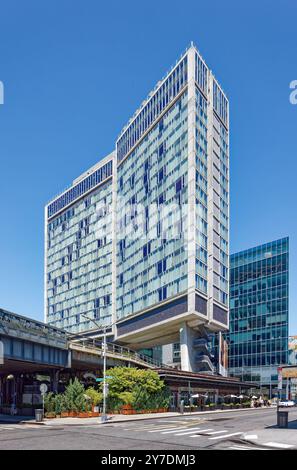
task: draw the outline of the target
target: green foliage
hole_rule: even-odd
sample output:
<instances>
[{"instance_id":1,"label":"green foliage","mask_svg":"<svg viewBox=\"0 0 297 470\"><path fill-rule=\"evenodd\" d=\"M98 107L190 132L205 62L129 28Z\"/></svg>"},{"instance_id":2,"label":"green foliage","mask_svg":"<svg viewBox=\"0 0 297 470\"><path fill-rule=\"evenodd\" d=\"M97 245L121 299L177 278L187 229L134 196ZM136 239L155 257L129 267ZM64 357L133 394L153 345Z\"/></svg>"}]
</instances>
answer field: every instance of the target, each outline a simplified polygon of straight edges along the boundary
<instances>
[{"instance_id":1,"label":"green foliage","mask_svg":"<svg viewBox=\"0 0 297 470\"><path fill-rule=\"evenodd\" d=\"M68 410L71 411L79 412L83 410L85 408L86 404L85 392L84 387L79 381L76 377L73 381L71 380L64 393L65 401Z\"/></svg>"},{"instance_id":2,"label":"green foliage","mask_svg":"<svg viewBox=\"0 0 297 470\"><path fill-rule=\"evenodd\" d=\"M62 394L58 394L53 397L54 408L53 411L58 415L62 414L60 413L64 411L65 411L65 400L63 395Z\"/></svg>"},{"instance_id":3,"label":"green foliage","mask_svg":"<svg viewBox=\"0 0 297 470\"><path fill-rule=\"evenodd\" d=\"M91 403L93 406L97 406L102 402L103 398L103 394L97 390L93 387L89 387L85 392L85 396L86 394L90 399Z\"/></svg>"},{"instance_id":4,"label":"green foliage","mask_svg":"<svg viewBox=\"0 0 297 470\"><path fill-rule=\"evenodd\" d=\"M150 393L153 393L162 390L164 387L164 382L160 379L158 374L154 371L150 370L143 370L131 367L114 367L116 368L109 369L106 374L107 375L112 377L111 379L107 379L109 386L109 393L112 395L118 395L123 392L133 392L136 386L139 386Z\"/></svg>"},{"instance_id":5,"label":"green foliage","mask_svg":"<svg viewBox=\"0 0 297 470\"><path fill-rule=\"evenodd\" d=\"M44 403L45 411L49 413L52 412L54 412L55 408L55 405L54 394L51 392L47 393L46 393L44 397Z\"/></svg>"},{"instance_id":6,"label":"green foliage","mask_svg":"<svg viewBox=\"0 0 297 470\"><path fill-rule=\"evenodd\" d=\"M166 408L169 406L170 398L170 392L158 375L155 371L124 367L116 367L107 371L107 375L109 375L113 378L106 380L109 384L109 393L107 402L109 410L118 410L122 405L131 404L135 410Z\"/></svg>"},{"instance_id":7,"label":"green foliage","mask_svg":"<svg viewBox=\"0 0 297 470\"><path fill-rule=\"evenodd\" d=\"M120 402L124 404L132 404L133 406L134 400L134 394L131 392L127 392L129 391L120 393L118 397Z\"/></svg>"}]
</instances>

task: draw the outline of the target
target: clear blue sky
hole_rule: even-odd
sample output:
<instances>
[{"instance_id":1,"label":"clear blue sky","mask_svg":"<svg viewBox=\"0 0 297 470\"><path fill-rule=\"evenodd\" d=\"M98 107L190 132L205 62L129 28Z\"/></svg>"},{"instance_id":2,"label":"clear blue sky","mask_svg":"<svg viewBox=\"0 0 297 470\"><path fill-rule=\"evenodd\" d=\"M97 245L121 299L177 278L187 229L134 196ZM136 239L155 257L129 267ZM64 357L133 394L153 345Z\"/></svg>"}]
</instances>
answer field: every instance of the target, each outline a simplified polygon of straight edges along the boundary
<instances>
[{"instance_id":1,"label":"clear blue sky","mask_svg":"<svg viewBox=\"0 0 297 470\"><path fill-rule=\"evenodd\" d=\"M0 79L5 84L5 104L0 107L0 155L1 169L0 202L1 229L0 234L0 306L41 320L43 315L43 216L45 203L64 188L79 174L112 150L115 139L122 127L155 84L166 72L192 39L228 94L231 105L231 210L231 251L237 251L280 237L290 235L291 262L290 304L291 332L297 334L297 223L296 212L297 190L297 107L289 103L289 83L297 77L297 5L295 0L260 1L216 0L209 2L197 0L180 2L169 0L142 2L138 1L54 0L0 0Z\"/></svg>"}]
</instances>

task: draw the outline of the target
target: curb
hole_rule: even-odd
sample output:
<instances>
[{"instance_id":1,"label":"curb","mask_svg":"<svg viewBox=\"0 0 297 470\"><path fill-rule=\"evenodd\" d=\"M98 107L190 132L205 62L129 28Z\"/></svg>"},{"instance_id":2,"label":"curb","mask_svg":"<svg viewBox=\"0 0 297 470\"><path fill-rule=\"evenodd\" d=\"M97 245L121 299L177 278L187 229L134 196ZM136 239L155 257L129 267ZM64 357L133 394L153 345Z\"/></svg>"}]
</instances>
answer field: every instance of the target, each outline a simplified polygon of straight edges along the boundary
<instances>
[{"instance_id":1,"label":"curb","mask_svg":"<svg viewBox=\"0 0 297 470\"><path fill-rule=\"evenodd\" d=\"M106 423L102 423L98 420L97 422L91 423L84 423L87 425L94 424L103 425L105 424L124 423L142 421L154 419L158 419L167 418L167 419L179 417L201 416L205 415L209 415L234 412L245 411L245 412L250 411L261 411L270 409L272 408L244 408L237 410L235 409L229 410L201 411L199 412L185 413L183 414L177 413L171 416L154 416L154 415L141 418L120 419L109 419ZM82 418L82 423L67 423L67 418L63 418L65 419L65 423L54 424L55 419L46 421L48 422L36 423L31 423L31 424L51 426L82 426L84 421ZM53 424L46 424L52 422Z\"/></svg>"}]
</instances>

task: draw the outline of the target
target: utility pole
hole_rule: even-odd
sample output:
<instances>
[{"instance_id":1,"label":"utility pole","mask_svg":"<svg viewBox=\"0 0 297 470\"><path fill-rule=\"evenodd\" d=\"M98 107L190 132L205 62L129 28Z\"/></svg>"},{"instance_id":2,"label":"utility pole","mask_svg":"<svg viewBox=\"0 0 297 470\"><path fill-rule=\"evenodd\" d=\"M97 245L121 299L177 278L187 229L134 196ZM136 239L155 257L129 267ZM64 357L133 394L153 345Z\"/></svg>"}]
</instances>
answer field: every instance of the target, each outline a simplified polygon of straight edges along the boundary
<instances>
[{"instance_id":1,"label":"utility pole","mask_svg":"<svg viewBox=\"0 0 297 470\"><path fill-rule=\"evenodd\" d=\"M108 419L106 413L106 399L107 395L106 372L106 350L107 346L106 335L106 325L103 330L103 352L102 350L103 356L103 412L101 418L102 423L105 423Z\"/></svg>"},{"instance_id":2,"label":"utility pole","mask_svg":"<svg viewBox=\"0 0 297 470\"><path fill-rule=\"evenodd\" d=\"M108 418L106 413L106 409L107 387L106 379L107 351L107 329L106 325L101 325L99 324L93 319L84 314L82 314L83 317L94 323L99 330L103 330L103 341L102 345L103 365L103 411L101 417L101 422L104 423L108 421ZM108 326L108 327L112 327L115 323L115 322L109 325Z\"/></svg>"}]
</instances>

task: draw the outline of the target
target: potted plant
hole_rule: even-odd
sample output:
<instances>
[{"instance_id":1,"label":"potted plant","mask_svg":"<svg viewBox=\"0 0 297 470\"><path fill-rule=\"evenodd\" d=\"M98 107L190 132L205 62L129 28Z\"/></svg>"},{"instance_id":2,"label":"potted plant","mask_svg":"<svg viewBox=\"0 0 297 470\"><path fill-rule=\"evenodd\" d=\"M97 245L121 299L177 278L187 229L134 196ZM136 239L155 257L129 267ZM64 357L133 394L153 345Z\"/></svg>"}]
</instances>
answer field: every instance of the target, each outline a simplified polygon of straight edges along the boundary
<instances>
[{"instance_id":1,"label":"potted plant","mask_svg":"<svg viewBox=\"0 0 297 470\"><path fill-rule=\"evenodd\" d=\"M52 392L48 392L50 393L45 394L44 400L45 416L47 418L51 419L56 417L55 410L55 398L53 393Z\"/></svg>"},{"instance_id":2,"label":"potted plant","mask_svg":"<svg viewBox=\"0 0 297 470\"><path fill-rule=\"evenodd\" d=\"M74 380L70 380L69 384L66 388L64 395L69 413L70 418L79 415L77 414L82 411L83 404L84 406L86 402L84 395L85 392L84 387L76 377Z\"/></svg>"},{"instance_id":3,"label":"potted plant","mask_svg":"<svg viewBox=\"0 0 297 470\"><path fill-rule=\"evenodd\" d=\"M91 406L91 410L89 412L91 416L95 417L99 416L99 405L102 401L103 397L102 393L98 391L93 387L90 387L86 390L85 394L89 397Z\"/></svg>"},{"instance_id":4,"label":"potted plant","mask_svg":"<svg viewBox=\"0 0 297 470\"><path fill-rule=\"evenodd\" d=\"M87 407L86 403L82 403L80 410L78 413L78 417L81 418L88 418L89 416L87 409Z\"/></svg>"},{"instance_id":5,"label":"potted plant","mask_svg":"<svg viewBox=\"0 0 297 470\"><path fill-rule=\"evenodd\" d=\"M61 416L63 404L62 405L63 399L63 398L62 394L57 394L54 398L54 411L57 418Z\"/></svg>"}]
</instances>

